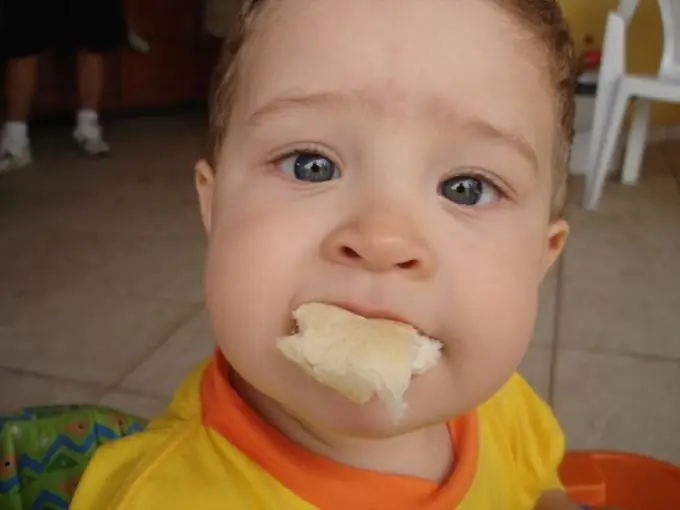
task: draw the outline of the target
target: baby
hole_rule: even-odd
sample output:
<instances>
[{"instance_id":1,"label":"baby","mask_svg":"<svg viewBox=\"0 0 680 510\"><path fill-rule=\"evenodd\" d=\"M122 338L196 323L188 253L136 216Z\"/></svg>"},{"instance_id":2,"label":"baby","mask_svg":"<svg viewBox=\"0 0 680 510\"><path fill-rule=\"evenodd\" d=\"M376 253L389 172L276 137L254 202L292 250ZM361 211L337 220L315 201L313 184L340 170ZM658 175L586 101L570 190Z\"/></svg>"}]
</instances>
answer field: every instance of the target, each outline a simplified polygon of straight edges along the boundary
<instances>
[{"instance_id":1,"label":"baby","mask_svg":"<svg viewBox=\"0 0 680 510\"><path fill-rule=\"evenodd\" d=\"M566 497L557 474L564 451L563 435L550 410L515 372L532 337L540 283L562 251L568 229L561 215L565 199L565 165L572 134L572 45L556 0L247 0L217 74L211 121L212 153L196 167L196 182L209 243L205 272L206 304L217 347L214 356L185 380L165 415L151 422L148 431L101 448L89 466L72 505L75 510L224 509L421 510L565 510L579 508ZM330 305L364 319L389 320L438 343L432 366L412 378L404 394L404 410L397 419L380 398L351 399L283 355L278 345L297 331L293 312L313 303Z\"/></svg>"}]
</instances>

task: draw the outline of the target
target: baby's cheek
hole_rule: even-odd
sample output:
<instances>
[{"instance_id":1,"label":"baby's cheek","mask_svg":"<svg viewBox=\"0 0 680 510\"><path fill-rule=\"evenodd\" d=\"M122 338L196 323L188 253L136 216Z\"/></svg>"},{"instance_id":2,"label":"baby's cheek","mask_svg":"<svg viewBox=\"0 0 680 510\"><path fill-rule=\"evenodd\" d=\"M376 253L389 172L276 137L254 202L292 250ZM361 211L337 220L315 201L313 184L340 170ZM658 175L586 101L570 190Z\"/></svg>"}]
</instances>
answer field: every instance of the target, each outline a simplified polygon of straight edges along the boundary
<instances>
[{"instance_id":1,"label":"baby's cheek","mask_svg":"<svg viewBox=\"0 0 680 510\"><path fill-rule=\"evenodd\" d=\"M508 262L498 263L504 256L500 256L495 262L480 257L477 267L478 271L462 272L457 279L458 286L451 284L448 302L449 308L443 315L447 323L448 337L447 347L460 374L474 388L478 388L481 393L493 391L513 373L521 361L532 336L538 301L537 283L532 278L528 270L517 267L514 272L502 267Z\"/></svg>"},{"instance_id":2,"label":"baby's cheek","mask_svg":"<svg viewBox=\"0 0 680 510\"><path fill-rule=\"evenodd\" d=\"M300 243L292 242L299 237L285 228L290 222L281 221L280 217L268 215L264 210L262 213L236 215L218 224L211 234L205 274L206 302L217 341L228 350L242 344L255 356L273 352L275 339L282 334L290 317L290 303L303 260L298 252Z\"/></svg>"},{"instance_id":3,"label":"baby's cheek","mask_svg":"<svg viewBox=\"0 0 680 510\"><path fill-rule=\"evenodd\" d=\"M531 338L532 328L528 320L517 320L513 318L508 319L498 314L496 319L490 319L479 325L466 339L461 349L460 360L458 359L459 375L469 393L472 402L480 402L485 400L497 391L517 370L525 354Z\"/></svg>"},{"instance_id":4,"label":"baby's cheek","mask_svg":"<svg viewBox=\"0 0 680 510\"><path fill-rule=\"evenodd\" d=\"M479 326L482 330L480 336L483 340L483 348L491 353L503 353L513 359L522 353L531 339L538 306L538 285L527 275L523 275L509 271L505 271L484 287L484 296L480 296L479 302L481 305Z\"/></svg>"}]
</instances>

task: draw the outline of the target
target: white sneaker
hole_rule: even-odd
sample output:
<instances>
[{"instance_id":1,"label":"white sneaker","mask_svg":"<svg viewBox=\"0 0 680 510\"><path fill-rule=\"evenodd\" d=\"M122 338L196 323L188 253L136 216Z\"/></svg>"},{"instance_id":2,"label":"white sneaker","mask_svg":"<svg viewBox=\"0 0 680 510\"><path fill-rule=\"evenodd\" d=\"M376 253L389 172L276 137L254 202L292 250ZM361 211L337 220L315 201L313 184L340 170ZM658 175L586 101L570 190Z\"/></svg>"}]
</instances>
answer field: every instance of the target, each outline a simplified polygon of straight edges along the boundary
<instances>
[{"instance_id":1,"label":"white sneaker","mask_svg":"<svg viewBox=\"0 0 680 510\"><path fill-rule=\"evenodd\" d=\"M107 157L112 148L102 138L102 128L95 113L90 117L81 112L78 116L75 129L73 132L73 137L86 155L97 158Z\"/></svg>"},{"instance_id":2,"label":"white sneaker","mask_svg":"<svg viewBox=\"0 0 680 510\"><path fill-rule=\"evenodd\" d=\"M24 168L32 164L32 157L29 144L26 144L20 151L11 151L8 149L2 148L0 151L0 174Z\"/></svg>"},{"instance_id":3,"label":"white sneaker","mask_svg":"<svg viewBox=\"0 0 680 510\"><path fill-rule=\"evenodd\" d=\"M102 139L101 128L96 120L85 125L76 127L73 134L75 140L81 149L88 155L94 157L105 157L109 155L111 146Z\"/></svg>"},{"instance_id":4,"label":"white sneaker","mask_svg":"<svg viewBox=\"0 0 680 510\"><path fill-rule=\"evenodd\" d=\"M77 136L74 137L80 148L88 155L94 157L107 157L110 153L110 148L109 144L102 140L101 137L91 137Z\"/></svg>"}]
</instances>

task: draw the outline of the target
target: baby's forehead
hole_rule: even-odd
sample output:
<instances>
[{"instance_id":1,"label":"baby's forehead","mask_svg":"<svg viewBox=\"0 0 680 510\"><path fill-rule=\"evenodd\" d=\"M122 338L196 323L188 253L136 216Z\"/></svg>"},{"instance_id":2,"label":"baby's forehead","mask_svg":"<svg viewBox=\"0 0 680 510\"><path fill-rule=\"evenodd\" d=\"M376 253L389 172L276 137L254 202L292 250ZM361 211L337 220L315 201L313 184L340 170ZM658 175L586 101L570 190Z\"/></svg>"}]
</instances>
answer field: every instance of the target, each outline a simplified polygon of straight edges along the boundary
<instances>
[{"instance_id":1,"label":"baby's forehead","mask_svg":"<svg viewBox=\"0 0 680 510\"><path fill-rule=\"evenodd\" d=\"M516 22L516 14L501 8L494 0L300 0L270 1L255 25L246 48L245 66L254 72L287 70L287 74L277 74L277 78L290 80L295 72L308 71L301 76L308 83L313 73L313 81L323 82L326 77L342 88L351 88L351 84L341 83L344 77L352 81L352 74L374 78L379 74L388 82L446 82L454 74L460 83L465 77L469 81L484 78L509 78L508 71L517 68L516 77L525 76L531 68L535 75L544 75L545 54L536 44L536 40L524 25Z\"/></svg>"},{"instance_id":2,"label":"baby's forehead","mask_svg":"<svg viewBox=\"0 0 680 510\"><path fill-rule=\"evenodd\" d=\"M241 79L244 101L239 105L245 117L282 106L293 108L323 107L341 109L351 104L356 104L398 117L398 113L429 112L435 118L457 115L466 119L481 119L503 131L525 138L532 145L548 145L555 130L554 94L549 85L546 66L536 62L545 55L527 45L528 34L494 3L483 0L430 0L424 1L402 0L342 0L288 0L274 3L270 12L266 12L244 54Z\"/></svg>"}]
</instances>

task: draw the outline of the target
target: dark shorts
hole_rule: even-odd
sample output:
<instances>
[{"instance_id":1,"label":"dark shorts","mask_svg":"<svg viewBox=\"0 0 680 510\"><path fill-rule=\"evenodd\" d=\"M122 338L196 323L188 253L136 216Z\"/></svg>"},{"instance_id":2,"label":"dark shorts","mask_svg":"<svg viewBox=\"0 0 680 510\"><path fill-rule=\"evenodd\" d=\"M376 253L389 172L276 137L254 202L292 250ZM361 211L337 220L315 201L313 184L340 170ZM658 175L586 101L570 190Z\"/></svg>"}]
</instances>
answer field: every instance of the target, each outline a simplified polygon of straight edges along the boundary
<instances>
[{"instance_id":1,"label":"dark shorts","mask_svg":"<svg viewBox=\"0 0 680 510\"><path fill-rule=\"evenodd\" d=\"M124 0L0 0L4 7L4 14L0 31L0 51L6 59L25 57L39 54L48 50L60 48L69 48L97 52L102 52L121 48L127 42L127 29L125 17Z\"/></svg>"}]
</instances>

